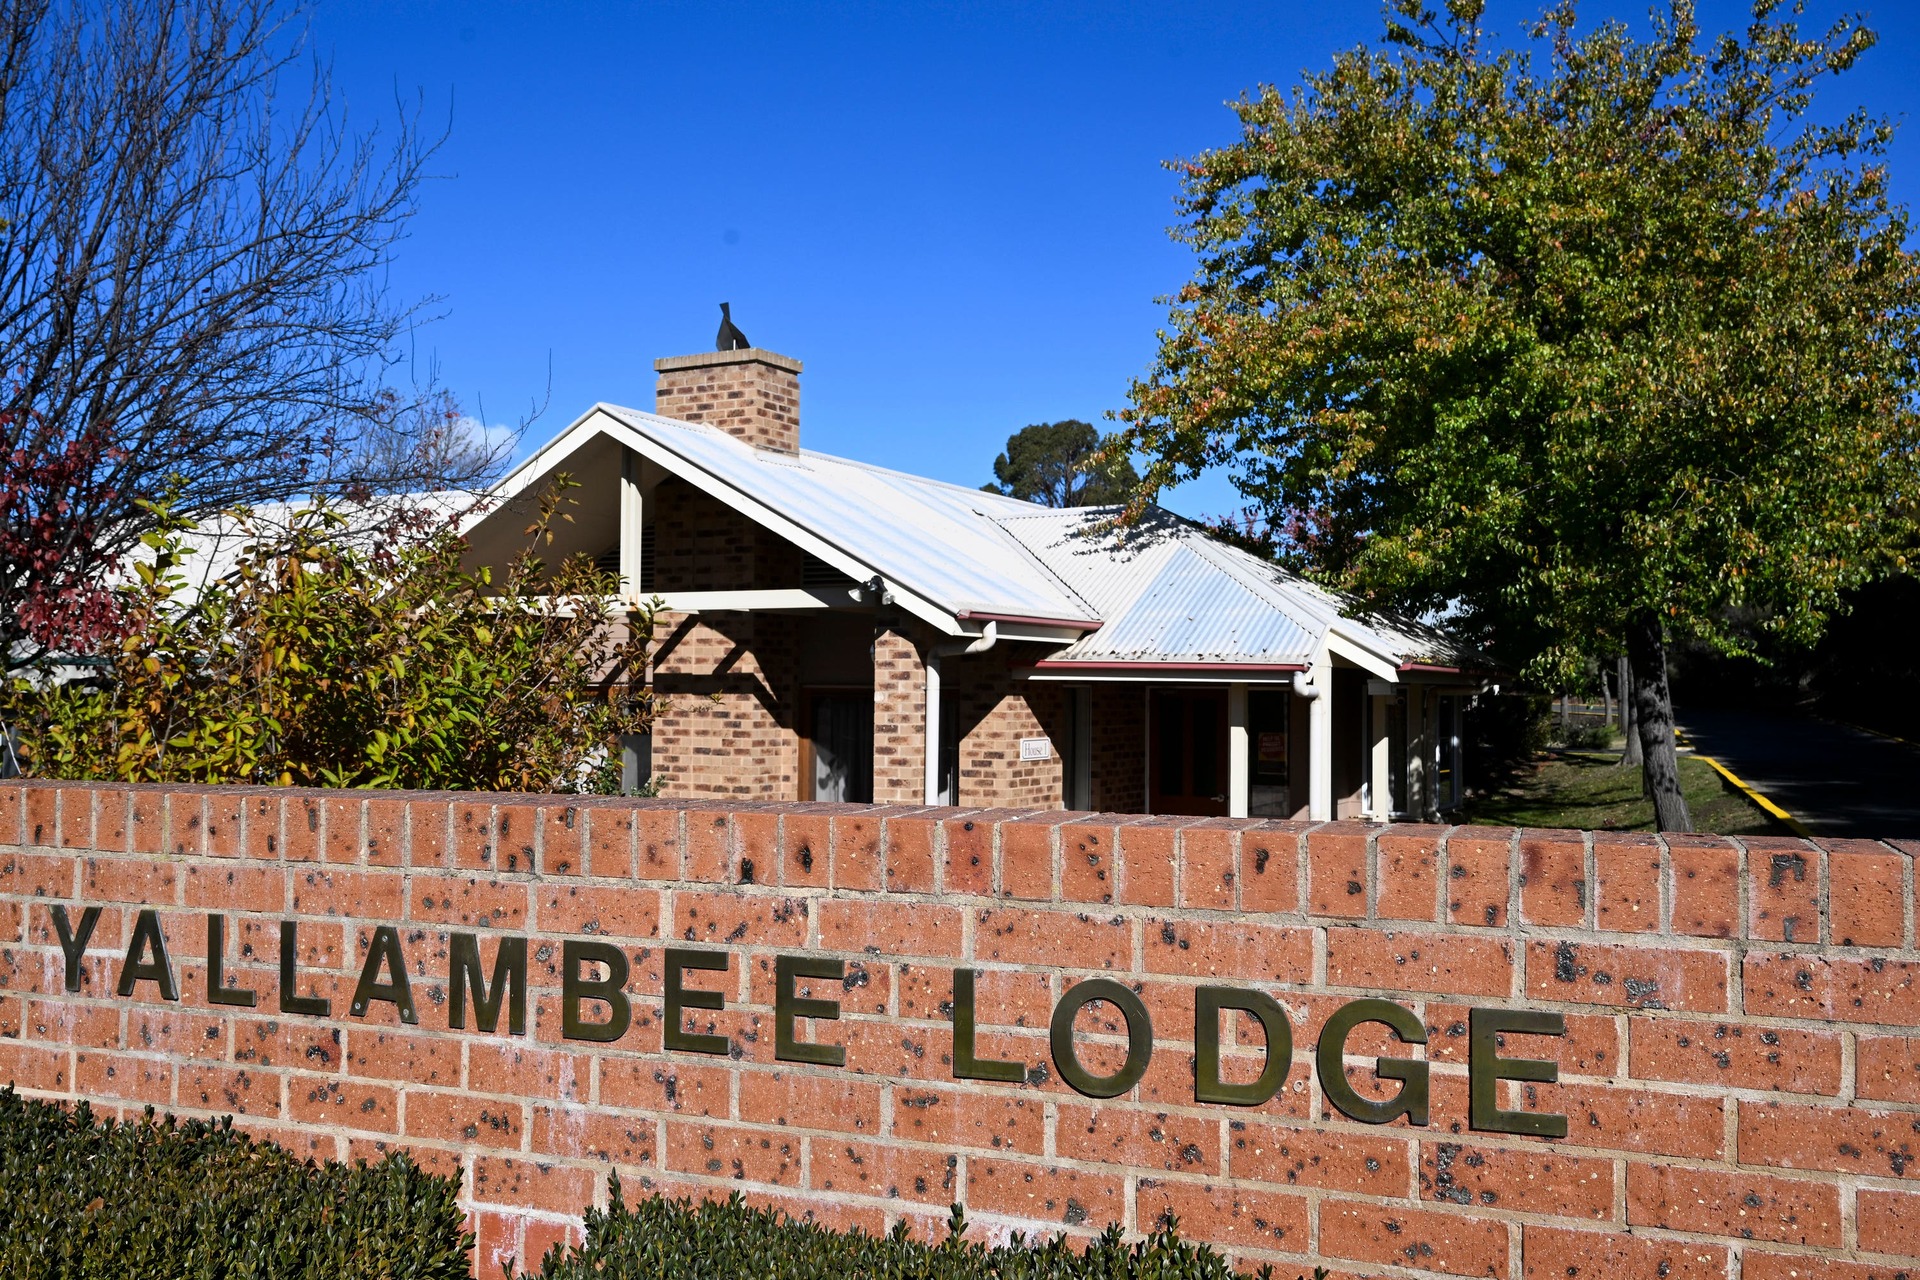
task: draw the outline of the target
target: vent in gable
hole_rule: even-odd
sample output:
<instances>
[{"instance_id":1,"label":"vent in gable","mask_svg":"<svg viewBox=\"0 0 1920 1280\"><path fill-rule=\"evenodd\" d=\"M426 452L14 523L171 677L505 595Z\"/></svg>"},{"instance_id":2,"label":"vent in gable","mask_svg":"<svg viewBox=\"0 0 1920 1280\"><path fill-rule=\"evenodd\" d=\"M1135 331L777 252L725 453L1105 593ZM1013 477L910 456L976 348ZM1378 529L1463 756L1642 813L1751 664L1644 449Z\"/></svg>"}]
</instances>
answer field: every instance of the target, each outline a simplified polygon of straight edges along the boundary
<instances>
[{"instance_id":1,"label":"vent in gable","mask_svg":"<svg viewBox=\"0 0 1920 1280\"><path fill-rule=\"evenodd\" d=\"M829 588L839 586L852 587L856 581L811 553L804 553L802 576L802 586L809 588Z\"/></svg>"},{"instance_id":2,"label":"vent in gable","mask_svg":"<svg viewBox=\"0 0 1920 1280\"><path fill-rule=\"evenodd\" d=\"M653 528L649 525L643 529L639 592L646 593L654 590L655 537ZM595 556L594 565L598 571L617 575L620 571L620 548L617 543Z\"/></svg>"}]
</instances>

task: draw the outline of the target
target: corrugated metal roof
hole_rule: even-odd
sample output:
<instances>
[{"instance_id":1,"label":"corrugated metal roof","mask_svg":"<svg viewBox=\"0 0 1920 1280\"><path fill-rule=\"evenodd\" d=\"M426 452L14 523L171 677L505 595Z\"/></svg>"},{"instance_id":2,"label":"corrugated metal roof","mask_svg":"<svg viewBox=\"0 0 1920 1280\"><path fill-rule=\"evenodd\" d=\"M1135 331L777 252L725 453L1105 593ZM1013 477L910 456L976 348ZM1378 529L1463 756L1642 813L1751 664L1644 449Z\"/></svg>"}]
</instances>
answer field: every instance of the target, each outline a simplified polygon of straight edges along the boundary
<instances>
[{"instance_id":1,"label":"corrugated metal roof","mask_svg":"<svg viewBox=\"0 0 1920 1280\"><path fill-rule=\"evenodd\" d=\"M1273 564L1215 541L1186 521L1160 510L1121 533L1102 530L1113 509L1058 510L808 450L787 454L752 447L717 428L604 404L596 409L672 457L671 469L702 484L727 487L951 615L994 614L1100 624L1048 661L1280 664L1308 663L1330 630L1388 663L1425 662L1458 665L1470 658L1443 633L1419 623L1361 615L1354 604ZM544 450L515 473L555 466Z\"/></svg>"},{"instance_id":2,"label":"corrugated metal roof","mask_svg":"<svg viewBox=\"0 0 1920 1280\"><path fill-rule=\"evenodd\" d=\"M1180 538L1141 591L1099 629L1052 657L1053 661L1138 661L1272 663L1307 663L1317 644L1317 635L1233 575L1220 571Z\"/></svg>"},{"instance_id":3,"label":"corrugated metal roof","mask_svg":"<svg viewBox=\"0 0 1920 1280\"><path fill-rule=\"evenodd\" d=\"M1444 634L1418 624L1362 616L1354 604L1270 562L1213 540L1187 522L1162 511L1119 536L1101 530L1113 509L1021 513L1001 522L1098 609L1105 625L1050 658L1055 662L1165 661L1264 664L1307 663L1329 628L1396 664L1420 661L1458 663L1466 657Z\"/></svg>"},{"instance_id":4,"label":"corrugated metal roof","mask_svg":"<svg viewBox=\"0 0 1920 1280\"><path fill-rule=\"evenodd\" d=\"M1028 506L1024 510L999 517L1000 525L1059 577L1101 617L1110 620L1154 578L1179 547L1179 532L1185 525L1167 513L1157 511L1119 534L1101 529L1113 508L1053 509Z\"/></svg>"},{"instance_id":5,"label":"corrugated metal roof","mask_svg":"<svg viewBox=\"0 0 1920 1280\"><path fill-rule=\"evenodd\" d=\"M603 404L609 415L707 473L783 513L872 570L957 614L970 611L1096 622L1092 609L1003 529L995 517L1030 510L1031 504L806 450L794 455L751 448L719 429Z\"/></svg>"}]
</instances>

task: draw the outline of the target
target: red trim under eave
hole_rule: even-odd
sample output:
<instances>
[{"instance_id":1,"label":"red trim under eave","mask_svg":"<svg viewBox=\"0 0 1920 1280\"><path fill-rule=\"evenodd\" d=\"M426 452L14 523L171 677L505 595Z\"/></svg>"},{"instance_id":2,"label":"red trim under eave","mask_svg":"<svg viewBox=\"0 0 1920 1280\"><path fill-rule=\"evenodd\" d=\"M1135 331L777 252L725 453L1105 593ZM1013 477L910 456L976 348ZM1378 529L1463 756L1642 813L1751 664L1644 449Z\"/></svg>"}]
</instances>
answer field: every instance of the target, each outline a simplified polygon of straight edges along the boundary
<instances>
[{"instance_id":1,"label":"red trim under eave","mask_svg":"<svg viewBox=\"0 0 1920 1280\"><path fill-rule=\"evenodd\" d=\"M1053 626L1074 629L1087 633L1097 630L1103 623L1096 621L1089 621L1082 619L1066 619L1019 615L1011 615L963 610L955 615L957 619L964 621L980 621L1030 625Z\"/></svg>"},{"instance_id":2,"label":"red trim under eave","mask_svg":"<svg viewBox=\"0 0 1920 1280\"><path fill-rule=\"evenodd\" d=\"M1044 659L1033 664L1035 668L1053 671L1113 671L1181 673L1190 672L1300 672L1309 669L1304 664L1220 663L1179 663L1144 661L1121 661L1099 662L1065 661Z\"/></svg>"},{"instance_id":3,"label":"red trim under eave","mask_svg":"<svg viewBox=\"0 0 1920 1280\"><path fill-rule=\"evenodd\" d=\"M1402 662L1397 669L1402 672L1417 672L1458 675L1466 674L1464 669L1459 667L1411 662Z\"/></svg>"}]
</instances>

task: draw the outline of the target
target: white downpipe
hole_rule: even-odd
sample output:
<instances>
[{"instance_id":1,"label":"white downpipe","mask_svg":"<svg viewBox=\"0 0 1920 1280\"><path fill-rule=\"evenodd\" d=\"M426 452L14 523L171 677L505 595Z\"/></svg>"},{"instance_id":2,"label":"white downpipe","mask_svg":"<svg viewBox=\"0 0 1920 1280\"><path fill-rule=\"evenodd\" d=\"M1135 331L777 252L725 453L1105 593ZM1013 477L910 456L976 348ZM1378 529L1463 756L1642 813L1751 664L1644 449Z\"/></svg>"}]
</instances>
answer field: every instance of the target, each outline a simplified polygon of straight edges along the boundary
<instances>
[{"instance_id":1,"label":"white downpipe","mask_svg":"<svg viewBox=\"0 0 1920 1280\"><path fill-rule=\"evenodd\" d=\"M1332 749L1332 707L1329 692L1321 683L1331 669L1327 655L1322 650L1308 672L1295 672L1292 691L1309 703L1309 762L1308 817L1314 821L1329 821L1333 818Z\"/></svg>"},{"instance_id":2,"label":"white downpipe","mask_svg":"<svg viewBox=\"0 0 1920 1280\"><path fill-rule=\"evenodd\" d=\"M988 622L980 637L967 641L953 641L937 644L929 648L925 662L924 803L931 806L940 804L941 676L941 663L944 657L974 655L991 649L997 642L997 622Z\"/></svg>"},{"instance_id":3,"label":"white downpipe","mask_svg":"<svg viewBox=\"0 0 1920 1280\"><path fill-rule=\"evenodd\" d=\"M640 599L645 520L645 501L641 483L641 456L630 448L623 448L619 496L619 560L620 590L625 607L633 608Z\"/></svg>"},{"instance_id":4,"label":"white downpipe","mask_svg":"<svg viewBox=\"0 0 1920 1280\"><path fill-rule=\"evenodd\" d=\"M1242 682L1228 685L1229 767L1229 817L1242 818L1249 816L1250 804L1248 702L1248 686Z\"/></svg>"}]
</instances>

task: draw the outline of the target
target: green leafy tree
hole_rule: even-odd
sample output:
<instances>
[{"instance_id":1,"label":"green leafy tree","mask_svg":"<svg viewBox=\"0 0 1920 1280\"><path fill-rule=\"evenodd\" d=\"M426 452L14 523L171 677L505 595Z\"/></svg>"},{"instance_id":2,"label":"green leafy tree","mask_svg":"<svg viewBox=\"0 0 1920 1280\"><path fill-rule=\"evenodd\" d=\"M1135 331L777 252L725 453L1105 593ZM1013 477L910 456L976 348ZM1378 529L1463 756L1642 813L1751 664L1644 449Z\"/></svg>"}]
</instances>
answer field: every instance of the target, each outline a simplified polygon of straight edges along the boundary
<instances>
[{"instance_id":1,"label":"green leafy tree","mask_svg":"<svg viewBox=\"0 0 1920 1280\"><path fill-rule=\"evenodd\" d=\"M652 613L615 614L616 583L584 557L549 565L538 554L565 513L564 480L541 501L527 547L496 580L488 569L463 569L464 540L404 510L370 536L329 505L316 503L278 529L256 521L233 570L196 589L183 569L191 523L158 509L134 583L117 591L125 639L102 655L104 678L82 682L14 680L4 700L27 773L50 778L508 791L589 790L618 759L618 737L646 729L653 709L642 683Z\"/></svg>"},{"instance_id":2,"label":"green leafy tree","mask_svg":"<svg viewBox=\"0 0 1920 1280\"><path fill-rule=\"evenodd\" d=\"M982 485L983 490L1059 508L1104 505L1122 502L1140 480L1130 460L1119 452L1109 459L1102 454L1100 433L1089 423L1072 419L1054 423L1029 425L1008 438L1006 451L996 457L993 468L998 482Z\"/></svg>"},{"instance_id":3,"label":"green leafy tree","mask_svg":"<svg viewBox=\"0 0 1920 1280\"><path fill-rule=\"evenodd\" d=\"M1134 387L1122 442L1150 459L1137 504L1159 487L1224 464L1266 528L1306 533L1289 545L1327 579L1399 608L1451 610L1506 660L1540 679L1562 679L1588 660L1628 652L1647 781L1663 830L1690 826L1676 771L1666 646L1684 637L1733 653L1750 644L1736 612L1799 644L1816 638L1846 590L1904 561L1920 464L1913 398L1920 285L1905 210L1889 202L1885 158L1892 127L1861 112L1827 125L1808 117L1816 87L1851 67L1875 37L1845 20L1812 37L1760 0L1744 33L1704 39L1690 3L1673 2L1643 41L1616 23L1580 35L1571 3L1551 9L1515 48L1494 47L1480 30L1481 0L1449 0L1444 16L1395 0L1384 49L1356 48L1289 94L1268 86L1237 104L1242 138L1183 164L1183 237L1201 264L1177 300L1153 373Z\"/></svg>"}]
</instances>

